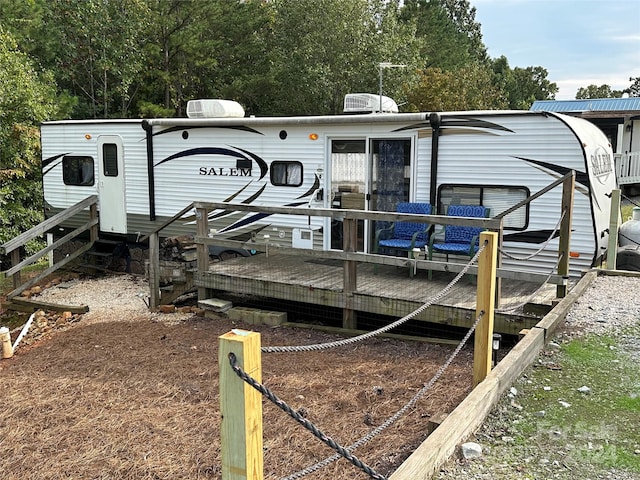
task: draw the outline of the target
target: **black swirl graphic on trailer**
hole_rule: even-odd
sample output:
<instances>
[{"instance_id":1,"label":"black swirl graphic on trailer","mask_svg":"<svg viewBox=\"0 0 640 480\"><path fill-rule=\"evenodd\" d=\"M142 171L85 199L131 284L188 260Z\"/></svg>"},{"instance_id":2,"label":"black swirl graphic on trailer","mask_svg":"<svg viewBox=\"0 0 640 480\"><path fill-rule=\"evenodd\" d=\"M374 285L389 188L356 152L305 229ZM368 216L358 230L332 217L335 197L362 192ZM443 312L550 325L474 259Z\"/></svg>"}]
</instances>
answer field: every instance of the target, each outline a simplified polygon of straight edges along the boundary
<instances>
[{"instance_id":1,"label":"black swirl graphic on trailer","mask_svg":"<svg viewBox=\"0 0 640 480\"><path fill-rule=\"evenodd\" d=\"M258 134L259 135L264 135L264 134L250 127L246 126L224 126L202 125L196 126L176 126L172 127L153 133L153 136L157 136L170 133L186 131L196 129L204 129L217 128L224 129L235 130Z\"/></svg>"},{"instance_id":2,"label":"black swirl graphic on trailer","mask_svg":"<svg viewBox=\"0 0 640 480\"><path fill-rule=\"evenodd\" d=\"M272 215L271 213L257 213L243 219L231 225L220 230L220 233L224 233L230 231L238 229L256 222L262 219ZM284 205L288 207L295 207L308 204L306 202L296 202Z\"/></svg>"},{"instance_id":3,"label":"black swirl graphic on trailer","mask_svg":"<svg viewBox=\"0 0 640 480\"><path fill-rule=\"evenodd\" d=\"M264 184L258 191L249 197L239 203L243 204L251 204L255 200L260 197L266 188L267 184ZM222 212L216 213L207 217L210 219L214 219L226 216L236 212L229 210L223 210ZM236 195L232 195L231 198L232 198ZM229 199L224 201L230 201Z\"/></svg>"},{"instance_id":4,"label":"black swirl graphic on trailer","mask_svg":"<svg viewBox=\"0 0 640 480\"><path fill-rule=\"evenodd\" d=\"M513 130L496 123L475 118L457 117L443 117L441 123L441 128L454 127L477 128L515 133ZM425 121L408 126L396 129L394 132L399 132L409 130L431 128L431 124L429 121Z\"/></svg>"},{"instance_id":5,"label":"black swirl graphic on trailer","mask_svg":"<svg viewBox=\"0 0 640 480\"><path fill-rule=\"evenodd\" d=\"M261 174L259 180L263 178L268 173L268 165L262 158L252 153L242 149L231 146L230 148L216 147L199 147L179 152L168 157L156 163L153 167L156 167L167 162L181 158L199 155L219 155L243 159L249 161L253 160L258 164Z\"/></svg>"},{"instance_id":6,"label":"black swirl graphic on trailer","mask_svg":"<svg viewBox=\"0 0 640 480\"><path fill-rule=\"evenodd\" d=\"M42 163L43 172L43 176L45 175L58 165L61 162L55 162L58 160L62 160L60 159L71 152L66 152L43 160Z\"/></svg>"},{"instance_id":7,"label":"black swirl graphic on trailer","mask_svg":"<svg viewBox=\"0 0 640 480\"><path fill-rule=\"evenodd\" d=\"M311 196L312 194L320 188L320 180L317 174L316 173L314 182L312 186L304 193L295 199L299 199Z\"/></svg>"}]
</instances>

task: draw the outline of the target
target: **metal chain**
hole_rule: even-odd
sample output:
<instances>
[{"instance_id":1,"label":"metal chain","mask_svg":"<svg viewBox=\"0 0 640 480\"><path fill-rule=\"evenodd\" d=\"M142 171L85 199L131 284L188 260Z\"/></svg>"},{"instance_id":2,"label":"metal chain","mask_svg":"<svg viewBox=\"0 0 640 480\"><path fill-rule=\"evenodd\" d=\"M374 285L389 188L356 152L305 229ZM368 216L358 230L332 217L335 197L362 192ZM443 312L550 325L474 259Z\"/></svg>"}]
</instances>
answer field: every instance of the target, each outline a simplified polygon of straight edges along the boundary
<instances>
[{"instance_id":1,"label":"metal chain","mask_svg":"<svg viewBox=\"0 0 640 480\"><path fill-rule=\"evenodd\" d=\"M636 245L640 245L638 242L632 239L618 231L618 236L619 236L631 242ZM632 204L637 207L640 207L640 204L639 204L629 197L623 194L621 194L624 199L628 201Z\"/></svg>"},{"instance_id":2,"label":"metal chain","mask_svg":"<svg viewBox=\"0 0 640 480\"><path fill-rule=\"evenodd\" d=\"M640 245L638 242L619 232L618 231L618 236L619 236L631 242L636 245Z\"/></svg>"},{"instance_id":3,"label":"metal chain","mask_svg":"<svg viewBox=\"0 0 640 480\"><path fill-rule=\"evenodd\" d=\"M349 345L387 332L405 323L419 314L448 294L455 285L476 261L486 246L486 241L479 249L475 256L470 260L456 277L435 296L412 312L396 321L379 329L354 337L337 341L320 344L297 346L269 346L261 347L262 353L272 353L317 351Z\"/></svg>"},{"instance_id":4,"label":"metal chain","mask_svg":"<svg viewBox=\"0 0 640 480\"><path fill-rule=\"evenodd\" d=\"M500 247L498 249L500 253L508 258L518 261L524 261L529 260L539 254L550 242L553 238L560 227L562 221L567 211L563 211L561 216L550 236L548 238L537 251L525 257L517 257L507 252Z\"/></svg>"},{"instance_id":5,"label":"metal chain","mask_svg":"<svg viewBox=\"0 0 640 480\"><path fill-rule=\"evenodd\" d=\"M637 207L640 207L640 205L631 198L623 194L620 195L624 198L624 199L628 201L632 204Z\"/></svg>"},{"instance_id":6,"label":"metal chain","mask_svg":"<svg viewBox=\"0 0 640 480\"><path fill-rule=\"evenodd\" d=\"M228 357L231 366L235 373L245 382L258 391L286 413L297 422L310 431L313 435L331 448L335 450L352 464L366 473L372 478L378 480L388 480L385 476L379 474L347 450L321 431L311 422L306 419L278 397L269 389L253 378L245 372L238 366L235 354L231 352Z\"/></svg>"},{"instance_id":7,"label":"metal chain","mask_svg":"<svg viewBox=\"0 0 640 480\"><path fill-rule=\"evenodd\" d=\"M442 366L438 370L428 383L425 384L399 411L369 433L345 449L352 451L368 442L374 438L394 423L411 408L413 407L442 376L446 370L457 356L471 336L486 312L481 311L474 323L466 334ZM313 465L282 479L283 480L296 480L314 472L326 466L339 459L342 455L336 454Z\"/></svg>"},{"instance_id":8,"label":"metal chain","mask_svg":"<svg viewBox=\"0 0 640 480\"><path fill-rule=\"evenodd\" d=\"M546 278L538 288L528 297L522 302L511 307L503 309L496 309L495 312L498 313L505 313L512 312L519 309L528 303L537 295L540 290L549 280L558 267L560 262L564 257L564 252L560 255L559 255L555 265L554 265Z\"/></svg>"}]
</instances>

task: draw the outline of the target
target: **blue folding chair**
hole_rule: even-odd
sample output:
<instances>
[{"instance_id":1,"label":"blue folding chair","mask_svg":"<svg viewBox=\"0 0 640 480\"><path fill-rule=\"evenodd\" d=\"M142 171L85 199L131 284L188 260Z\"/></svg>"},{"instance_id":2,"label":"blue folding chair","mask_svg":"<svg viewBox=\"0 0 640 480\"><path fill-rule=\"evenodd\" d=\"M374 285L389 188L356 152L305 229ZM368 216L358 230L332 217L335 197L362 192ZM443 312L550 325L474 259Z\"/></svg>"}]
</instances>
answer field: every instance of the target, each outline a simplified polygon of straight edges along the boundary
<instances>
[{"instance_id":1,"label":"blue folding chair","mask_svg":"<svg viewBox=\"0 0 640 480\"><path fill-rule=\"evenodd\" d=\"M426 246L428 239L429 224L417 222L412 222L398 221L391 224L389 227L377 230L375 236L373 253L379 253L384 250L407 252L407 256L410 257L411 252L416 248L420 249ZM396 212L401 213L430 215L432 209L431 204L425 203L404 202L397 205ZM410 273L413 274L413 268Z\"/></svg>"},{"instance_id":2,"label":"blue folding chair","mask_svg":"<svg viewBox=\"0 0 640 480\"><path fill-rule=\"evenodd\" d=\"M472 259L479 247L479 238L480 234L484 229L480 227L446 225L443 230L434 233L429 240L428 253L428 259L432 260L433 253L441 253L446 255L446 262L450 254L455 255L465 255ZM480 205L450 205L447 210L447 216L472 217L485 218L489 217L490 209ZM440 235L444 230L444 240L440 242L436 242L436 236ZM429 278L432 278L432 271L429 269Z\"/></svg>"}]
</instances>

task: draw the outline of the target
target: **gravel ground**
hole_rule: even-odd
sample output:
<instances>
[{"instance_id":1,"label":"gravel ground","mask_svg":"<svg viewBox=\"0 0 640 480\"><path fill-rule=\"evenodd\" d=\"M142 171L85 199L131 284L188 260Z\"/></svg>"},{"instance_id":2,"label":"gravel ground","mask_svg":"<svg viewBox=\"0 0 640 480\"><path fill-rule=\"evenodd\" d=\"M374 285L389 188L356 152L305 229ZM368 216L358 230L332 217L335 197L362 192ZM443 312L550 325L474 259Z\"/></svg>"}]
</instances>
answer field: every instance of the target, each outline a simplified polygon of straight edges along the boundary
<instances>
[{"instance_id":1,"label":"gravel ground","mask_svg":"<svg viewBox=\"0 0 640 480\"><path fill-rule=\"evenodd\" d=\"M131 320L154 320L169 323L182 321L192 316L192 314L179 312L167 314L149 311L147 304L149 293L149 286L147 281L142 277L134 275L118 275L90 279L86 278L71 280L45 289L37 297L39 301L69 305L89 305L89 312L83 315L82 324L87 325L99 322L108 322L126 319Z\"/></svg>"},{"instance_id":2,"label":"gravel ground","mask_svg":"<svg viewBox=\"0 0 640 480\"><path fill-rule=\"evenodd\" d=\"M481 458L465 459L459 451L441 470L436 479L547 479L551 478L593 480L640 480L640 473L603 466L600 462L589 466L589 461L571 462L583 448L590 449L602 448L602 452L610 452L606 431L614 432L610 438L613 450L626 439L617 438L616 425L604 424L598 414L591 422L571 425L577 409L575 405L566 407L566 423L573 432L550 431L543 418L534 420L539 426L533 434L522 435L520 424L545 413L527 411L527 406L537 404L542 389L557 392L572 391L574 396L566 399L578 403L575 382L586 380L569 378L567 374L549 375L550 370L561 370L562 355L558 351L573 339L593 335L597 337L612 336L617 339L617 345L610 347L618 359L602 365L602 370L594 373L604 376L611 375L620 361L640 361L640 297L636 293L640 284L640 278L617 276L599 276L572 307L563 326L541 354L537 363L525 371L494 409L474 437L467 440L481 445L483 452ZM632 391L629 396L635 403L640 395L640 378L636 369L628 384L618 386ZM631 456L640 456L640 446L637 437L632 439ZM601 399L600 395L592 395L594 402L603 402L602 410L607 408L606 392ZM553 382L573 383L571 389ZM542 381L552 380L549 384L541 383L540 377L545 377ZM598 440L606 446L597 445Z\"/></svg>"}]
</instances>

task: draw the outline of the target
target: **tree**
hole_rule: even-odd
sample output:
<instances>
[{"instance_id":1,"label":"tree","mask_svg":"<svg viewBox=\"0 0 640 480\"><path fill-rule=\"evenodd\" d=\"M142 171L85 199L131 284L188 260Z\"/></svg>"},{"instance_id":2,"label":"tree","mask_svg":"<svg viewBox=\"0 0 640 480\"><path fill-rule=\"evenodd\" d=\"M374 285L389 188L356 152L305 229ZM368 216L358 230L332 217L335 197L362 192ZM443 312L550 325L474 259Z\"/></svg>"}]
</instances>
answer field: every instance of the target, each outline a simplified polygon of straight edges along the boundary
<instances>
[{"instance_id":1,"label":"tree","mask_svg":"<svg viewBox=\"0 0 640 480\"><path fill-rule=\"evenodd\" d=\"M46 26L59 42L59 49L55 57L57 79L62 88L71 92L80 99L73 116L80 117L127 117L141 80L141 73L147 65L143 47L147 30L148 10L143 0L49 0L46 4Z\"/></svg>"},{"instance_id":2,"label":"tree","mask_svg":"<svg viewBox=\"0 0 640 480\"><path fill-rule=\"evenodd\" d=\"M146 49L150 67L145 72L143 98L138 107L148 113L159 113L171 111L180 116L184 114L187 100L197 98L224 98L236 100L243 104L248 113L257 113L269 88L268 59L267 50L272 8L270 4L257 0L218 0L198 1L166 0L146 0L151 16Z\"/></svg>"},{"instance_id":3,"label":"tree","mask_svg":"<svg viewBox=\"0 0 640 480\"><path fill-rule=\"evenodd\" d=\"M505 108L506 102L500 88L492 84L490 71L477 65L472 65L448 72L438 68L427 68L420 73L420 81L407 94L411 109L415 111L445 111L468 110L498 109Z\"/></svg>"},{"instance_id":4,"label":"tree","mask_svg":"<svg viewBox=\"0 0 640 480\"><path fill-rule=\"evenodd\" d=\"M416 34L421 40L421 54L424 67L434 67L450 70L462 67L475 62L486 63L488 59L481 35L480 24L475 21L476 8L470 6L468 0L406 0L402 8L400 17L404 22L416 24Z\"/></svg>"},{"instance_id":5,"label":"tree","mask_svg":"<svg viewBox=\"0 0 640 480\"><path fill-rule=\"evenodd\" d=\"M610 86L605 84L599 86L592 84L587 87L583 87L579 88L576 94L575 99L586 99L609 98L618 98L622 97L623 91L612 90Z\"/></svg>"},{"instance_id":6,"label":"tree","mask_svg":"<svg viewBox=\"0 0 640 480\"><path fill-rule=\"evenodd\" d=\"M547 70L540 66L536 67L532 66L524 68L518 67L512 69L510 68L506 57L502 56L491 61L491 67L493 71L493 80L494 84L502 89L507 100L507 108L514 109L528 110L535 100L541 100L554 99L558 89L557 84L550 82L547 78L548 74Z\"/></svg>"},{"instance_id":7,"label":"tree","mask_svg":"<svg viewBox=\"0 0 640 480\"><path fill-rule=\"evenodd\" d=\"M415 30L397 21L399 1L371 0L275 0L273 4L274 8L273 42L270 48L271 77L274 83L272 91L274 114L324 114L342 112L344 94L356 92L378 92L379 64L383 62L406 65L406 68L385 71L385 93L391 97L402 91L400 79L410 77L416 66Z\"/></svg>"},{"instance_id":8,"label":"tree","mask_svg":"<svg viewBox=\"0 0 640 480\"><path fill-rule=\"evenodd\" d=\"M37 124L51 116L54 110L55 87L52 76L48 74L39 74L27 55L18 50L15 40L0 27L0 144L2 148L0 152L0 243L3 243L35 225L43 218L39 135Z\"/></svg>"},{"instance_id":9,"label":"tree","mask_svg":"<svg viewBox=\"0 0 640 480\"><path fill-rule=\"evenodd\" d=\"M631 77L630 76L629 81L632 82L631 86L627 89L623 91L627 93L632 97L640 97L640 77Z\"/></svg>"}]
</instances>

